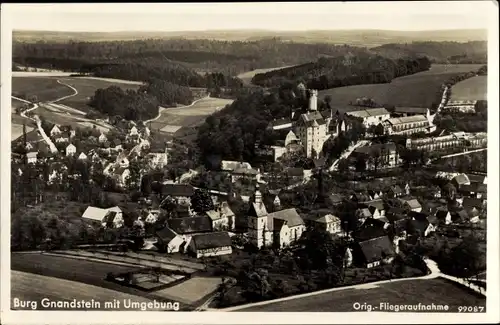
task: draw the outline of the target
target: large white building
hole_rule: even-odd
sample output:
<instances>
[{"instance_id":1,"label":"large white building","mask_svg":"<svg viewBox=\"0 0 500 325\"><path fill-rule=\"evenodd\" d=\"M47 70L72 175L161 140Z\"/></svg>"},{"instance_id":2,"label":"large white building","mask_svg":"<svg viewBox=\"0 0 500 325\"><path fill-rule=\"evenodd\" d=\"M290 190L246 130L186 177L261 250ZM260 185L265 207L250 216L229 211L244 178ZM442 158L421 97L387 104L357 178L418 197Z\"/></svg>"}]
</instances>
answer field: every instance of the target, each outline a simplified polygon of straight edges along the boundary
<instances>
[{"instance_id":1,"label":"large white building","mask_svg":"<svg viewBox=\"0 0 500 325\"><path fill-rule=\"evenodd\" d=\"M348 115L360 118L363 120L363 123L366 128L370 127L372 125L377 125L389 119L391 114L384 108L369 108L369 109L347 112L345 113Z\"/></svg>"},{"instance_id":2,"label":"large white building","mask_svg":"<svg viewBox=\"0 0 500 325\"><path fill-rule=\"evenodd\" d=\"M387 120L382 123L387 134L395 134L408 135L421 132L431 132L435 131L436 127L430 121L429 117L422 115L415 115L413 116L397 117L391 118Z\"/></svg>"},{"instance_id":3,"label":"large white building","mask_svg":"<svg viewBox=\"0 0 500 325\"><path fill-rule=\"evenodd\" d=\"M406 139L406 147L409 149L415 149L429 151L439 150L453 148L470 148L472 149L483 148L487 146L487 132L472 133L456 132L448 135L416 139Z\"/></svg>"}]
</instances>

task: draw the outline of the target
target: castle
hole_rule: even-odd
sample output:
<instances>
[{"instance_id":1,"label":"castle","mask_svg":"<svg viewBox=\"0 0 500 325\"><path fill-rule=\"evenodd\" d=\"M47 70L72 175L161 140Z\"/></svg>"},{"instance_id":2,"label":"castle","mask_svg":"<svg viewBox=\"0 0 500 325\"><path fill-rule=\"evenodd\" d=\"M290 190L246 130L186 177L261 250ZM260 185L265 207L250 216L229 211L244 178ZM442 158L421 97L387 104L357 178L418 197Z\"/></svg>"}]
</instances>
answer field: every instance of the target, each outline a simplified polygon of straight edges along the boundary
<instances>
[{"instance_id":1,"label":"castle","mask_svg":"<svg viewBox=\"0 0 500 325\"><path fill-rule=\"evenodd\" d=\"M325 142L332 136L336 137L341 132L345 132L347 128L345 121L333 115L333 110L329 110L329 114L323 114L318 111L318 90L310 90L309 103L307 111L298 115L293 111L290 119L283 119L271 122L271 128L274 130L288 130L283 146L273 146L274 150L280 153L275 154L275 160L288 151L287 146L292 142L291 139L296 140L292 143L299 143L303 147L307 158L316 158L322 150Z\"/></svg>"}]
</instances>

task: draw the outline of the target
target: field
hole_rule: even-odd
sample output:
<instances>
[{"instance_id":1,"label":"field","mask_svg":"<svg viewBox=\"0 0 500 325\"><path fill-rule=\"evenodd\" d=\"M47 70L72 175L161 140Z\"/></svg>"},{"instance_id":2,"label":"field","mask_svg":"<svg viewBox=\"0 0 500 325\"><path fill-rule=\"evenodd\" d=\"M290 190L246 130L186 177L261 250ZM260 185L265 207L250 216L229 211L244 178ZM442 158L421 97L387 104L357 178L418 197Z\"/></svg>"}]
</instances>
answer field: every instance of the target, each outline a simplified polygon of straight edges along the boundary
<instances>
[{"instance_id":1,"label":"field","mask_svg":"<svg viewBox=\"0 0 500 325\"><path fill-rule=\"evenodd\" d=\"M11 141L15 140L20 137L23 133L23 126L21 125L12 123L11 126ZM27 133L33 130L33 128L31 127L26 126L26 131Z\"/></svg>"},{"instance_id":2,"label":"field","mask_svg":"<svg viewBox=\"0 0 500 325\"><path fill-rule=\"evenodd\" d=\"M160 112L160 116L156 119L148 123L152 130L157 130L175 136L180 136L184 133L189 131L192 128L202 123L206 117L210 115L229 104L233 101L232 100L206 97L195 102L194 105L164 109Z\"/></svg>"},{"instance_id":3,"label":"field","mask_svg":"<svg viewBox=\"0 0 500 325\"><path fill-rule=\"evenodd\" d=\"M64 291L56 284L65 280L92 288L96 286L107 298L106 292L114 292L119 299L122 293L136 296L151 300L155 299L159 301L179 301L183 310L192 308L191 303L200 299L208 292L214 290L219 283L221 279L203 278L201 282L195 278L163 290L150 292L146 292L105 280L107 272L119 273L139 270L137 266L120 265L74 258L36 253L11 253L11 270L25 272L57 279L50 282L55 286L53 291L49 285L42 286L43 289L58 293L60 298L75 295L79 297L80 292L76 286L74 293L70 286ZM30 286L25 284L27 280L21 280L19 285L13 278L12 283L14 297L14 289L17 285L19 293L29 298L31 294L35 299L40 292L35 289L29 290ZM183 292L194 287L199 288L190 292ZM100 295L93 296L101 299ZM32 283L32 287L39 287Z\"/></svg>"},{"instance_id":4,"label":"field","mask_svg":"<svg viewBox=\"0 0 500 325\"><path fill-rule=\"evenodd\" d=\"M475 77L467 79L458 83L452 87L451 92L451 96L450 100L487 100L487 76L475 76Z\"/></svg>"},{"instance_id":5,"label":"field","mask_svg":"<svg viewBox=\"0 0 500 325\"><path fill-rule=\"evenodd\" d=\"M323 99L326 95L330 95L332 99L331 106L342 112L356 109L349 106L349 102L355 102L357 98L364 97L372 98L377 103L383 105L405 106L416 107L430 107L435 100L436 94L443 82L454 75L479 69L480 65L466 64L468 65L433 65L430 70L412 75L394 79L391 83L383 84L369 84L335 88L319 91L319 97Z\"/></svg>"},{"instance_id":6,"label":"field","mask_svg":"<svg viewBox=\"0 0 500 325\"><path fill-rule=\"evenodd\" d=\"M22 94L28 97L32 96L36 96L39 101L50 101L55 100L59 98L73 94L73 91L69 88L65 86L58 83L57 78L37 77L20 77L22 78L12 77L12 96L18 97Z\"/></svg>"},{"instance_id":7,"label":"field","mask_svg":"<svg viewBox=\"0 0 500 325\"><path fill-rule=\"evenodd\" d=\"M399 304L412 305L421 303L424 304L448 304L450 312L457 312L458 306L486 306L486 299L468 291L456 284L443 279L433 279L429 280L412 280L394 283L388 283L380 285L368 286L362 289L349 289L316 295L258 306L241 309L237 311L244 311L275 312L279 311L296 312L306 311L309 312L354 312L353 303L357 302L379 307L380 303L385 302L392 304ZM378 309L372 311L383 311Z\"/></svg>"},{"instance_id":8,"label":"field","mask_svg":"<svg viewBox=\"0 0 500 325\"><path fill-rule=\"evenodd\" d=\"M123 293L100 287L82 283L41 275L15 271L11 271L11 295L12 299L36 301L38 310L49 309L41 307L41 300L46 297L52 301L71 301L72 299L89 301L93 300L99 302L99 307L93 310L105 310L104 303L108 301L110 302L115 299L121 301L129 299L134 302L147 302L151 301L150 299L134 295ZM131 310L125 309L122 302L121 307L115 310ZM29 308L14 308L12 301L11 309L31 309Z\"/></svg>"},{"instance_id":9,"label":"field","mask_svg":"<svg viewBox=\"0 0 500 325\"><path fill-rule=\"evenodd\" d=\"M283 66L281 67L270 68L264 69L257 69L245 72L238 75L237 77L242 80L245 85L251 85L251 79L257 74L264 73L275 70L285 68L290 66Z\"/></svg>"}]
</instances>

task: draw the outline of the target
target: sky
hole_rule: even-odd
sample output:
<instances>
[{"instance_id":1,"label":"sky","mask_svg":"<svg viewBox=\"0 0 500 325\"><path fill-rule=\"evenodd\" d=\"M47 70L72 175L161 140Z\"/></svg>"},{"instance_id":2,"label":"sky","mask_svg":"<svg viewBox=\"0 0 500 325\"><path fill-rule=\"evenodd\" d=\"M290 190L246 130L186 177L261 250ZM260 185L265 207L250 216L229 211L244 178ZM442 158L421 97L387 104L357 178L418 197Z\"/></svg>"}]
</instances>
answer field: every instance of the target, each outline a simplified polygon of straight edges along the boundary
<instances>
[{"instance_id":1,"label":"sky","mask_svg":"<svg viewBox=\"0 0 500 325\"><path fill-rule=\"evenodd\" d=\"M409 31L451 29L480 29L489 27L488 11L499 10L491 1L462 1L450 2L432 1L426 2L337 2L302 3L298 2L286 3L212 3L126 4L7 4L2 6L2 16L8 16L12 28L16 30L85 31L95 32L132 31L184 31L238 29L299 30L368 29L403 30Z\"/></svg>"}]
</instances>

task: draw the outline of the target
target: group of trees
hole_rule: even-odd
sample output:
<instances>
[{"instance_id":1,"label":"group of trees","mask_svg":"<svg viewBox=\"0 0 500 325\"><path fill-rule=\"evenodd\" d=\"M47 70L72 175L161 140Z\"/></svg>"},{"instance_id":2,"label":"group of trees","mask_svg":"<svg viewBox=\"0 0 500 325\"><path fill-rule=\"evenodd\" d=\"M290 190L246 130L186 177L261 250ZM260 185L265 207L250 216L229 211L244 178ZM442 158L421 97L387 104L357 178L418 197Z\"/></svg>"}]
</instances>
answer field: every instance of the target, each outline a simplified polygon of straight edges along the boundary
<instances>
[{"instance_id":1,"label":"group of trees","mask_svg":"<svg viewBox=\"0 0 500 325\"><path fill-rule=\"evenodd\" d=\"M191 91L188 87L180 86L164 80L158 79L150 79L150 82L136 91L132 90L125 90L116 86L111 86L105 89L97 89L94 95L90 100L89 105L101 113L110 116L118 115L127 120L145 120L156 117L158 114L159 105L170 106L177 104L189 104L193 99L193 95Z\"/></svg>"},{"instance_id":2,"label":"group of trees","mask_svg":"<svg viewBox=\"0 0 500 325\"><path fill-rule=\"evenodd\" d=\"M252 83L266 87L272 87L279 86L286 82L292 82L303 81L308 88L320 90L352 85L380 83L387 83L395 78L427 70L430 68L430 60L426 57L402 58L394 60L377 55L363 54L360 53L356 56L349 56L349 60L346 60L346 56L340 56L329 58L322 57L316 62L308 63L258 74L252 78Z\"/></svg>"}]
</instances>

